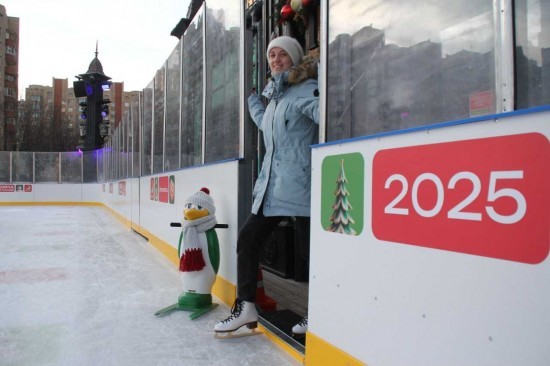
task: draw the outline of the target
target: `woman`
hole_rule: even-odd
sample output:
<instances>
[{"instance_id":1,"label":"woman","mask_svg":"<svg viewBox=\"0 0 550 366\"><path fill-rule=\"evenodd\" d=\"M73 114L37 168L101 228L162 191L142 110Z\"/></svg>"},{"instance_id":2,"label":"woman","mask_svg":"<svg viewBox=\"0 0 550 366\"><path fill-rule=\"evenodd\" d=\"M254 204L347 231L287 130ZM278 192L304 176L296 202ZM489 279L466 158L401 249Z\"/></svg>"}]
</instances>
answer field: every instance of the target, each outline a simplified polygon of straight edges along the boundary
<instances>
[{"instance_id":1,"label":"woman","mask_svg":"<svg viewBox=\"0 0 550 366\"><path fill-rule=\"evenodd\" d=\"M262 132L266 151L259 176L255 184L253 195L254 200L251 214L240 230L237 245L237 264L238 268L237 298L229 317L215 326L215 332L231 332L245 325L249 328L256 328L258 316L255 305L260 250L266 238L285 217L291 216L310 219L310 207L311 156L310 145L318 141L319 105L317 77L317 62L309 62L300 64L304 57L301 45L292 37L282 36L272 40L267 47L267 56L272 78L262 93L270 102L265 108L260 97L254 93L248 98L249 112L254 122ZM302 321L300 329L304 331L307 324Z\"/></svg>"}]
</instances>

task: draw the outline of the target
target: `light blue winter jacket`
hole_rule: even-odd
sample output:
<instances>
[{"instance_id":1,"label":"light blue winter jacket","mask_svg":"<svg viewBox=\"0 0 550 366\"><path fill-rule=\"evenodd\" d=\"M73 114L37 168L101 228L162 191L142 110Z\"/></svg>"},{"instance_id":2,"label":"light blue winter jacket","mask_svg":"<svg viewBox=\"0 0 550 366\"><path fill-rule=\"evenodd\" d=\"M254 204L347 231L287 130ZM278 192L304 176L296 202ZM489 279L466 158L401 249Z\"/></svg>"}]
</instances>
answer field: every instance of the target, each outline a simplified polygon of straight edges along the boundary
<instances>
[{"instance_id":1,"label":"light blue winter jacket","mask_svg":"<svg viewBox=\"0 0 550 366\"><path fill-rule=\"evenodd\" d=\"M248 99L248 106L251 117L255 123L262 132L266 151L259 176L255 184L253 195L254 199L252 213L257 214L263 200L263 215L268 216L310 216L311 160L311 154L310 145L318 142L319 107L318 86L317 79L308 79L295 85L288 85L288 72L276 76L269 82L262 94L270 100L265 108L259 95L253 93Z\"/></svg>"}]
</instances>

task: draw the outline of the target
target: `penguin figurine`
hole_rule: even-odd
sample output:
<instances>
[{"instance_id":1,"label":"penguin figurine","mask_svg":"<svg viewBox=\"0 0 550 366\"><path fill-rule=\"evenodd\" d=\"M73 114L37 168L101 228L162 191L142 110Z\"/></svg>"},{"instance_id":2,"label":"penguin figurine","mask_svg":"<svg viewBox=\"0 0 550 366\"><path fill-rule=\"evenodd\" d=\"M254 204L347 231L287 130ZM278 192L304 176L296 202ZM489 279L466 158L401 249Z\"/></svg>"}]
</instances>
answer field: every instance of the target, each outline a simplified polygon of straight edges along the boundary
<instances>
[{"instance_id":1,"label":"penguin figurine","mask_svg":"<svg viewBox=\"0 0 550 366\"><path fill-rule=\"evenodd\" d=\"M219 243L215 229L217 222L215 216L215 207L208 188L203 188L186 199L183 212L184 219L181 224L182 230L179 241L178 250L178 255L180 259L179 267L184 291L179 297L177 303L158 311L155 315L163 315L174 310L180 310L193 311L189 318L194 319L208 312L218 305L212 302L211 291L218 271L220 258Z\"/></svg>"}]
</instances>

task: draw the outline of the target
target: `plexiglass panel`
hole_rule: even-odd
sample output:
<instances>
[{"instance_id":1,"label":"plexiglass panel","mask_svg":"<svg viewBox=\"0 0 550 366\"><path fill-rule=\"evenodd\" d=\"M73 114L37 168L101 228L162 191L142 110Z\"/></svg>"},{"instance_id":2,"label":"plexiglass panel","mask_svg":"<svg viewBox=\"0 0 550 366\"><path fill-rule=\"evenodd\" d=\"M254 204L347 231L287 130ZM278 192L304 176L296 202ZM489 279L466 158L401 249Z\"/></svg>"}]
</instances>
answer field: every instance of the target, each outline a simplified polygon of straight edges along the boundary
<instances>
[{"instance_id":1,"label":"plexiglass panel","mask_svg":"<svg viewBox=\"0 0 550 366\"><path fill-rule=\"evenodd\" d=\"M495 112L494 25L493 0L440 1L422 0L417 1L399 0L335 0L329 2L327 108L327 140L330 141L481 115Z\"/></svg>"},{"instance_id":2,"label":"plexiglass panel","mask_svg":"<svg viewBox=\"0 0 550 366\"><path fill-rule=\"evenodd\" d=\"M61 161L61 183L82 183L82 164L81 153L77 152L64 152L60 153Z\"/></svg>"},{"instance_id":3,"label":"plexiglass panel","mask_svg":"<svg viewBox=\"0 0 550 366\"><path fill-rule=\"evenodd\" d=\"M515 24L516 48L515 52L516 74L516 109L521 109L550 104L550 1L540 0L516 0L515 5Z\"/></svg>"},{"instance_id":4,"label":"plexiglass panel","mask_svg":"<svg viewBox=\"0 0 550 366\"><path fill-rule=\"evenodd\" d=\"M106 177L106 171L107 171L105 163L105 151L109 144L105 144L103 149L99 149L97 152L97 165L98 169L97 170L98 178L98 182L103 182L107 180Z\"/></svg>"},{"instance_id":5,"label":"plexiglass panel","mask_svg":"<svg viewBox=\"0 0 550 366\"><path fill-rule=\"evenodd\" d=\"M204 4L187 29L183 36L182 80L181 119L181 167L197 165L201 163L202 145L203 92L203 32L202 28L204 19Z\"/></svg>"},{"instance_id":6,"label":"plexiglass panel","mask_svg":"<svg viewBox=\"0 0 550 366\"><path fill-rule=\"evenodd\" d=\"M123 139L122 154L121 158L122 162L122 174L121 178L128 178L129 166L129 139L131 138L130 133L131 133L129 116L130 115L126 114L123 119L122 123Z\"/></svg>"},{"instance_id":7,"label":"plexiglass panel","mask_svg":"<svg viewBox=\"0 0 550 366\"><path fill-rule=\"evenodd\" d=\"M10 152L8 152L0 151L0 182L10 182Z\"/></svg>"},{"instance_id":8,"label":"plexiglass panel","mask_svg":"<svg viewBox=\"0 0 550 366\"><path fill-rule=\"evenodd\" d=\"M167 61L166 72L166 123L165 146L165 155L164 170L169 171L179 168L179 139L180 109L181 63L181 51L182 41L180 41L172 52Z\"/></svg>"},{"instance_id":9,"label":"plexiglass panel","mask_svg":"<svg viewBox=\"0 0 550 366\"><path fill-rule=\"evenodd\" d=\"M208 0L206 11L206 87L206 122L205 163L238 157L239 151L239 58L240 6L241 0Z\"/></svg>"},{"instance_id":10,"label":"plexiglass panel","mask_svg":"<svg viewBox=\"0 0 550 366\"><path fill-rule=\"evenodd\" d=\"M92 183L98 181L98 176L97 169L98 159L97 159L100 149L95 151L87 151L83 152L82 156L83 162L83 183Z\"/></svg>"},{"instance_id":11,"label":"plexiglass panel","mask_svg":"<svg viewBox=\"0 0 550 366\"><path fill-rule=\"evenodd\" d=\"M60 153L43 153L39 152L35 154L35 183L59 183L60 181L59 169L60 163Z\"/></svg>"},{"instance_id":12,"label":"plexiglass panel","mask_svg":"<svg viewBox=\"0 0 550 366\"><path fill-rule=\"evenodd\" d=\"M33 152L12 152L12 182L33 182Z\"/></svg>"},{"instance_id":13,"label":"plexiglass panel","mask_svg":"<svg viewBox=\"0 0 550 366\"><path fill-rule=\"evenodd\" d=\"M110 156L111 154L112 179L116 181L119 177L120 158L120 128L118 128L115 132L112 137L112 150Z\"/></svg>"},{"instance_id":14,"label":"plexiglass panel","mask_svg":"<svg viewBox=\"0 0 550 366\"><path fill-rule=\"evenodd\" d=\"M154 130L153 134L154 138L153 149L154 154L153 161L153 172L158 173L163 171L163 166L164 128L164 111L165 77L165 68L164 66L159 70L157 72L154 81Z\"/></svg>"},{"instance_id":15,"label":"plexiglass panel","mask_svg":"<svg viewBox=\"0 0 550 366\"><path fill-rule=\"evenodd\" d=\"M130 110L131 114L133 135L134 136L133 143L133 150L132 154L133 166L133 177L138 177L141 175L140 154L140 123L141 119L140 110L140 105L142 98L142 93L140 93L140 97L132 100Z\"/></svg>"},{"instance_id":16,"label":"plexiglass panel","mask_svg":"<svg viewBox=\"0 0 550 366\"><path fill-rule=\"evenodd\" d=\"M142 123L143 127L142 129L143 133L142 140L143 141L142 148L142 175L148 175L152 173L152 127L153 109L152 111L153 103L153 96L154 80L149 83L149 84L143 91L143 119Z\"/></svg>"}]
</instances>

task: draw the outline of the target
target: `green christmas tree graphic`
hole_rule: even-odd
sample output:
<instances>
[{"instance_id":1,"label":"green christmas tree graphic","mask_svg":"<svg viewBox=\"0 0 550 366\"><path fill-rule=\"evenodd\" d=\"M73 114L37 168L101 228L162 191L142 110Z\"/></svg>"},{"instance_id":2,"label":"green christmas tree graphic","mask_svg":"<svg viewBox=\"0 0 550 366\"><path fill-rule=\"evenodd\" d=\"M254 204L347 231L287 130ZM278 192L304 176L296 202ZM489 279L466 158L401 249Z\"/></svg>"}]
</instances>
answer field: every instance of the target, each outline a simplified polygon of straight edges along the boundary
<instances>
[{"instance_id":1,"label":"green christmas tree graphic","mask_svg":"<svg viewBox=\"0 0 550 366\"><path fill-rule=\"evenodd\" d=\"M329 220L333 223L327 228L327 231L352 235L357 235L356 231L350 225L355 223L349 211L353 208L352 207L348 199L350 194L346 187L347 180L345 175L344 166L344 162L343 158L340 162L340 168L338 177L336 181L337 185L336 189L334 193L336 197L332 206L333 210L334 210Z\"/></svg>"}]
</instances>

